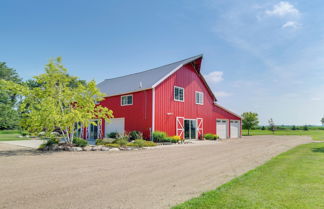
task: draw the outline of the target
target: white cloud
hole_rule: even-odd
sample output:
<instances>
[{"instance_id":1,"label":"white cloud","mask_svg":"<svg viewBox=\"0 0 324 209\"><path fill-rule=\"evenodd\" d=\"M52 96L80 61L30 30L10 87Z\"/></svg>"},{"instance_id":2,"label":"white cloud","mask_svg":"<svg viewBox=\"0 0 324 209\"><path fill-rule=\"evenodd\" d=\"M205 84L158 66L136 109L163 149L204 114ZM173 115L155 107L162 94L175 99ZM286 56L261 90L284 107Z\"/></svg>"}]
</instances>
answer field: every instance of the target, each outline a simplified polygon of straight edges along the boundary
<instances>
[{"instance_id":1,"label":"white cloud","mask_svg":"<svg viewBox=\"0 0 324 209\"><path fill-rule=\"evenodd\" d=\"M207 78L205 79L211 83L217 83L222 81L223 79L224 81L223 76L223 72L219 71L215 71L213 72L212 72L208 74L207 74L203 77Z\"/></svg>"},{"instance_id":2,"label":"white cloud","mask_svg":"<svg viewBox=\"0 0 324 209\"><path fill-rule=\"evenodd\" d=\"M295 29L299 27L299 23L294 21L290 21L286 22L283 26L282 24L282 28L291 28Z\"/></svg>"},{"instance_id":3,"label":"white cloud","mask_svg":"<svg viewBox=\"0 0 324 209\"><path fill-rule=\"evenodd\" d=\"M272 10L266 10L265 12L267 15L274 16L282 17L287 16L299 16L300 14L299 10L294 7L295 6L286 1L282 1L275 5L274 5Z\"/></svg>"},{"instance_id":4,"label":"white cloud","mask_svg":"<svg viewBox=\"0 0 324 209\"><path fill-rule=\"evenodd\" d=\"M321 98L317 97L313 97L312 96L311 101L321 101Z\"/></svg>"},{"instance_id":5,"label":"white cloud","mask_svg":"<svg viewBox=\"0 0 324 209\"><path fill-rule=\"evenodd\" d=\"M227 92L223 91L217 91L213 93L215 94L214 95L217 97L224 97L231 96L231 94Z\"/></svg>"}]
</instances>

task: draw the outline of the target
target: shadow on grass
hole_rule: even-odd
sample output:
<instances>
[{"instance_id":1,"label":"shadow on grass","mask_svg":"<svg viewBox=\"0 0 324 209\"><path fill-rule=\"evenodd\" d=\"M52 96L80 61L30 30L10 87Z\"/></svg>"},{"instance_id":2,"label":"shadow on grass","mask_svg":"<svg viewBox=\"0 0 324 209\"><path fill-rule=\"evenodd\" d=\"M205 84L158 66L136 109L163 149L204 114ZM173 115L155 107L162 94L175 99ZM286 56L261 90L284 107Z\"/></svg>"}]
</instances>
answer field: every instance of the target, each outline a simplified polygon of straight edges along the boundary
<instances>
[{"instance_id":1,"label":"shadow on grass","mask_svg":"<svg viewBox=\"0 0 324 209\"><path fill-rule=\"evenodd\" d=\"M312 148L313 153L314 152L317 152L324 153L324 147L320 147L322 148Z\"/></svg>"}]
</instances>

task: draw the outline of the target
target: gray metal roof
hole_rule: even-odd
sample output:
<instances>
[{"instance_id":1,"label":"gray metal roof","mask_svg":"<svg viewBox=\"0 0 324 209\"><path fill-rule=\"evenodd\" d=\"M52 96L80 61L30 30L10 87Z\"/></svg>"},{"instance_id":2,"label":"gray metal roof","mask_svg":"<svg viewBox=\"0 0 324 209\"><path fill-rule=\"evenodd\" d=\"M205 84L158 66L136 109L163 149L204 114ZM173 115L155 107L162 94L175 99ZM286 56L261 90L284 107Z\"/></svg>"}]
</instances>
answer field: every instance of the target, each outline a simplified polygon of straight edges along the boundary
<instances>
[{"instance_id":1,"label":"gray metal roof","mask_svg":"<svg viewBox=\"0 0 324 209\"><path fill-rule=\"evenodd\" d=\"M166 65L156 68L136 73L110 79L106 79L98 84L97 86L100 90L102 92L106 94L106 96L110 96L128 93L152 88L158 84L158 83L166 78L170 75L175 71L180 68L184 65L194 61L202 57L202 54L197 56L191 57L183 60Z\"/></svg>"}]
</instances>

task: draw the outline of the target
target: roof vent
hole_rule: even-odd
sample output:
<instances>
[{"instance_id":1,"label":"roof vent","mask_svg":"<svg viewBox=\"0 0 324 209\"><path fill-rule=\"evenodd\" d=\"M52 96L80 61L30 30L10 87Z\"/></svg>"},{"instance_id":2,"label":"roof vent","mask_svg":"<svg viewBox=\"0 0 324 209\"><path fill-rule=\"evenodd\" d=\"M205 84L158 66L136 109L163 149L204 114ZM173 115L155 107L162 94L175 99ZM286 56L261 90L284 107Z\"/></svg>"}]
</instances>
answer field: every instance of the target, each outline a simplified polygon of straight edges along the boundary
<instances>
[{"instance_id":1,"label":"roof vent","mask_svg":"<svg viewBox=\"0 0 324 209\"><path fill-rule=\"evenodd\" d=\"M142 88L142 82L140 80L139 84L139 88Z\"/></svg>"}]
</instances>

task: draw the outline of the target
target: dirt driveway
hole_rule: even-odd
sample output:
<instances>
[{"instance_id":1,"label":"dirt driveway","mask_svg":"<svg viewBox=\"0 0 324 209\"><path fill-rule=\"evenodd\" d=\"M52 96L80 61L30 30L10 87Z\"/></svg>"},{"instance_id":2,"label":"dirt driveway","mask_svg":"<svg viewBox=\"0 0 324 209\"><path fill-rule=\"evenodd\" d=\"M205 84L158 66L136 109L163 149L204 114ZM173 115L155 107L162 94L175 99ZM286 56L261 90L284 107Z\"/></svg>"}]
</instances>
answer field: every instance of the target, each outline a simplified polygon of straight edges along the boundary
<instances>
[{"instance_id":1,"label":"dirt driveway","mask_svg":"<svg viewBox=\"0 0 324 209\"><path fill-rule=\"evenodd\" d=\"M205 191L211 190L237 176L263 163L272 157L297 145L311 141L310 137L294 136L258 136L256 137L245 137L241 139L226 140L220 143L165 147L156 149L115 153L107 152L66 152L42 154L20 148L16 151L9 145L0 144L0 208L47 209L65 209L69 208L86 209L100 208L127 209L132 208L143 209L166 208L199 195Z\"/></svg>"}]
</instances>

